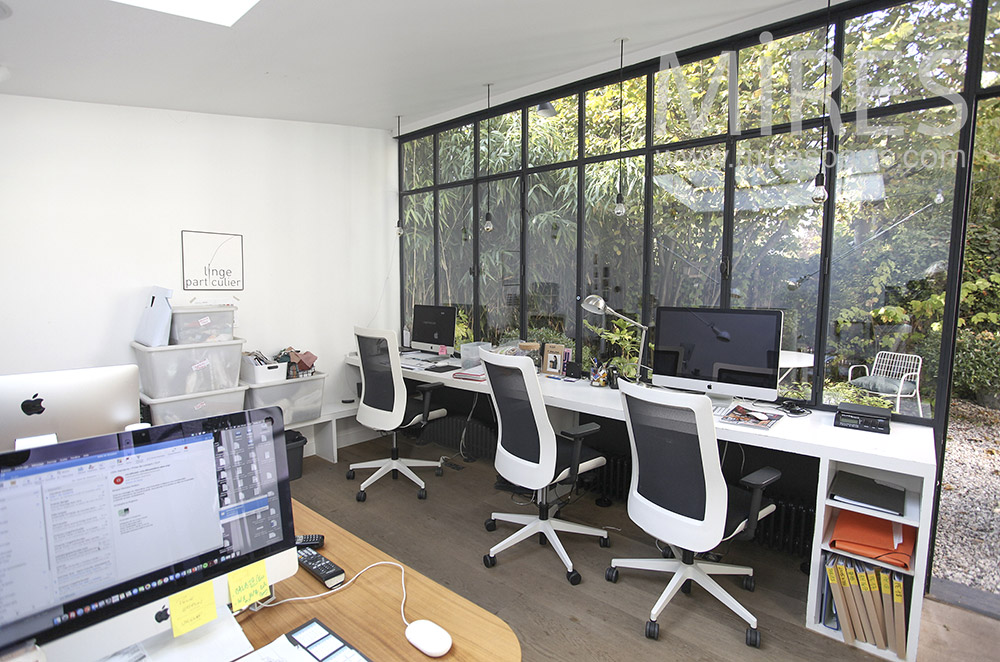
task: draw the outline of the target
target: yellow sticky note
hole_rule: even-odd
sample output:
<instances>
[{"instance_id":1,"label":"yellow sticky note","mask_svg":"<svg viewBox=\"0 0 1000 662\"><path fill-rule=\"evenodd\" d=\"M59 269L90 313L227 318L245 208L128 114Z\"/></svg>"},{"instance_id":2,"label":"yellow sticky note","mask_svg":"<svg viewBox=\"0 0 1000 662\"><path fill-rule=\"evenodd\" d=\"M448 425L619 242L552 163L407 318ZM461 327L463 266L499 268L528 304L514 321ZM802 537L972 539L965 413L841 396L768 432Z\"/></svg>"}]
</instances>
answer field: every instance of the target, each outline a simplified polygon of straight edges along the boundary
<instances>
[{"instance_id":1,"label":"yellow sticky note","mask_svg":"<svg viewBox=\"0 0 1000 662\"><path fill-rule=\"evenodd\" d=\"M169 599L169 607L174 638L180 636L215 619L217 615L212 581L208 581L173 595Z\"/></svg>"},{"instance_id":2,"label":"yellow sticky note","mask_svg":"<svg viewBox=\"0 0 1000 662\"><path fill-rule=\"evenodd\" d=\"M236 611L259 600L267 598L270 594L270 590L265 561L262 560L231 572L228 576L229 593L232 609Z\"/></svg>"}]
</instances>

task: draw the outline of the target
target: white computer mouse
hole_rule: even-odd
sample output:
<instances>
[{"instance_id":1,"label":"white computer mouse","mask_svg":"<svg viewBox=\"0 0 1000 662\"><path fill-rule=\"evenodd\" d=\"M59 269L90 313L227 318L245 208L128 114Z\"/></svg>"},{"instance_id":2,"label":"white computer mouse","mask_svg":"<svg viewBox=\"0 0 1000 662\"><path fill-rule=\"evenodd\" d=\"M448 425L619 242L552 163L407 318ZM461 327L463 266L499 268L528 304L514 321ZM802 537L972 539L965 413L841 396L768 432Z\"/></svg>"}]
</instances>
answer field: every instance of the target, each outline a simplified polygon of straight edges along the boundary
<instances>
[{"instance_id":1,"label":"white computer mouse","mask_svg":"<svg viewBox=\"0 0 1000 662\"><path fill-rule=\"evenodd\" d=\"M452 645L452 639L449 633L440 626L429 620L422 619L411 622L405 630L405 636L412 645L429 657L441 657L449 651Z\"/></svg>"}]
</instances>

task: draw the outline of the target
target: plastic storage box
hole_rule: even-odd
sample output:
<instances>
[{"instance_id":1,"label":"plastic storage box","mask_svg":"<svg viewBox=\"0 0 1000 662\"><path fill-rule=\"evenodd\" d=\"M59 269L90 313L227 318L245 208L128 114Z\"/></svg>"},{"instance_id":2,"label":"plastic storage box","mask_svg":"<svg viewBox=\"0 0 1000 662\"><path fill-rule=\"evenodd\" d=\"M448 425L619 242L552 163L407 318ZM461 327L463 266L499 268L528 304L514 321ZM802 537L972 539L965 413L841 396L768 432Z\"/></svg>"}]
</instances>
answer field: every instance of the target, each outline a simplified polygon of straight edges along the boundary
<instances>
[{"instance_id":1,"label":"plastic storage box","mask_svg":"<svg viewBox=\"0 0 1000 662\"><path fill-rule=\"evenodd\" d=\"M158 399L235 387L238 383L241 353L243 338L230 341L156 347L149 347L135 342L131 343L139 369L141 391L151 398Z\"/></svg>"},{"instance_id":2,"label":"plastic storage box","mask_svg":"<svg viewBox=\"0 0 1000 662\"><path fill-rule=\"evenodd\" d=\"M288 363L275 363L262 365L256 364L251 356L243 355L241 362L239 380L248 384L260 384L278 382L285 380L287 373Z\"/></svg>"},{"instance_id":3,"label":"plastic storage box","mask_svg":"<svg viewBox=\"0 0 1000 662\"><path fill-rule=\"evenodd\" d=\"M235 306L190 306L188 307L174 307L172 311L169 338L169 344L173 345L229 341L234 339Z\"/></svg>"},{"instance_id":4,"label":"plastic storage box","mask_svg":"<svg viewBox=\"0 0 1000 662\"><path fill-rule=\"evenodd\" d=\"M246 396L246 408L250 409L269 406L279 406L282 410L286 428L295 423L299 423L317 418L322 414L323 391L326 374L318 372L314 375L265 384L243 384L249 387Z\"/></svg>"},{"instance_id":5,"label":"plastic storage box","mask_svg":"<svg viewBox=\"0 0 1000 662\"><path fill-rule=\"evenodd\" d=\"M246 386L238 387L209 392L162 398L151 398L144 393L140 393L140 402L149 408L151 424L158 425L243 411Z\"/></svg>"}]
</instances>

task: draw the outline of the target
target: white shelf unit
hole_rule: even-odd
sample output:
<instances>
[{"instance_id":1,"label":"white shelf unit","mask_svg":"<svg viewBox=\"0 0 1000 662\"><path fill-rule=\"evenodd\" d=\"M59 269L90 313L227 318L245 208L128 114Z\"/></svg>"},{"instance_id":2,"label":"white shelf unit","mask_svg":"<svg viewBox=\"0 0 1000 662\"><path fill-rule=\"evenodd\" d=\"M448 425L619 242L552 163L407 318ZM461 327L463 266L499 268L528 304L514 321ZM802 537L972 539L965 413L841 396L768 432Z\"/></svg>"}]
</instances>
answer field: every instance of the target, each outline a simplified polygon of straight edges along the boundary
<instances>
[{"instance_id":1,"label":"white shelf unit","mask_svg":"<svg viewBox=\"0 0 1000 662\"><path fill-rule=\"evenodd\" d=\"M817 516L811 559L807 606L806 624L808 628L834 639L843 640L841 633L822 624L821 599L827 583L823 560L824 553L832 553L898 572L904 576L907 621L906 630L907 635L906 658L901 658L894 652L858 640L852 645L878 657L889 660L904 659L911 662L916 660L918 639L927 565L931 511L933 502L934 466L925 464L914 465L910 471L902 471L895 466L891 468L870 467L831 459L821 459L817 494ZM911 569L906 569L873 559L831 548L829 543L839 511L853 511L892 522L897 522L916 529L916 538ZM905 489L904 512L901 516L858 505L841 502L830 498L830 486L838 470L842 470L898 485Z\"/></svg>"}]
</instances>

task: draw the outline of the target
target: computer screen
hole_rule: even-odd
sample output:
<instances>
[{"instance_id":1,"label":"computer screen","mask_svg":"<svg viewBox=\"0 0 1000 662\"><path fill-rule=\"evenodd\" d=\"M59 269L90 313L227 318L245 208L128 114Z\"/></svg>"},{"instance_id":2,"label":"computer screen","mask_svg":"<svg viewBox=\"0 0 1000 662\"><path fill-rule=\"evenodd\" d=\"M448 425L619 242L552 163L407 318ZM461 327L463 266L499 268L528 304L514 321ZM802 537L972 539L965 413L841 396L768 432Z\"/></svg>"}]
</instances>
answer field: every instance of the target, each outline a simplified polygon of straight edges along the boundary
<instances>
[{"instance_id":1,"label":"computer screen","mask_svg":"<svg viewBox=\"0 0 1000 662\"><path fill-rule=\"evenodd\" d=\"M264 558L270 584L293 574L297 568L282 416L280 408L270 407L0 454L0 646L0 650L32 637L43 644L49 660L99 658L170 628L169 595L214 578L216 600L226 601L225 574Z\"/></svg>"},{"instance_id":2,"label":"computer screen","mask_svg":"<svg viewBox=\"0 0 1000 662\"><path fill-rule=\"evenodd\" d=\"M15 439L53 433L62 441L122 431L127 425L139 422L139 378L137 365L120 365L0 376L0 452L15 449Z\"/></svg>"},{"instance_id":3,"label":"computer screen","mask_svg":"<svg viewBox=\"0 0 1000 662\"><path fill-rule=\"evenodd\" d=\"M411 347L437 354L443 345L446 353L450 354L454 352L457 308L451 306L414 305L413 326L411 337Z\"/></svg>"},{"instance_id":4,"label":"computer screen","mask_svg":"<svg viewBox=\"0 0 1000 662\"><path fill-rule=\"evenodd\" d=\"M746 397L776 401L782 322L782 311L773 310L661 307L656 309L653 360L653 384L697 391L712 395Z\"/></svg>"}]
</instances>

